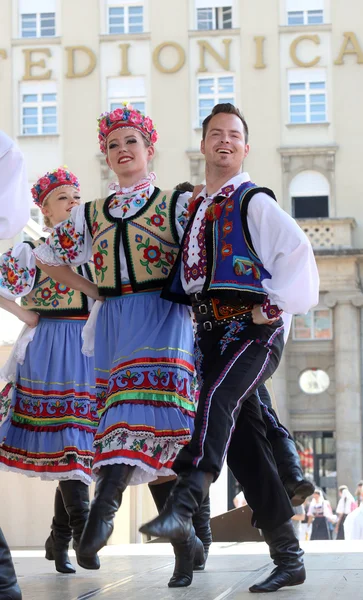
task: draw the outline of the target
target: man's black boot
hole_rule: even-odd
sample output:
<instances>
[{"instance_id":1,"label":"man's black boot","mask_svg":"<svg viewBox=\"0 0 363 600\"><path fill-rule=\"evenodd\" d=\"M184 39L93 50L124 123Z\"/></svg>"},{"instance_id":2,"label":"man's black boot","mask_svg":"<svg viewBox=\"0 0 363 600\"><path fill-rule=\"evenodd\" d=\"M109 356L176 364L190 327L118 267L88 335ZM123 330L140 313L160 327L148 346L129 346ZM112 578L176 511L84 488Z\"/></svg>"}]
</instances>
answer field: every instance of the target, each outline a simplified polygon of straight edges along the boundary
<instances>
[{"instance_id":1,"label":"man's black boot","mask_svg":"<svg viewBox=\"0 0 363 600\"><path fill-rule=\"evenodd\" d=\"M172 541L183 542L189 540L193 527L193 516L198 510L209 490L209 488L214 478L213 474L204 472L194 468L179 474L177 482L170 495L165 506L159 516L154 519L140 528L140 532L157 537L165 537Z\"/></svg>"},{"instance_id":2,"label":"man's black boot","mask_svg":"<svg viewBox=\"0 0 363 600\"><path fill-rule=\"evenodd\" d=\"M69 542L72 540L72 530L69 523L69 516L65 508L62 495L58 486L55 493L54 508L54 515L51 527L52 531L45 543L45 548L46 552L45 557L48 560L54 560L56 570L61 573L75 573L76 571L70 561L68 553Z\"/></svg>"},{"instance_id":3,"label":"man's black boot","mask_svg":"<svg viewBox=\"0 0 363 600\"><path fill-rule=\"evenodd\" d=\"M303 504L307 497L313 494L315 489L313 483L305 479L302 470L299 456L293 439L285 437L274 437L274 439L270 439L276 464L280 478L288 494L293 506L298 506Z\"/></svg>"},{"instance_id":4,"label":"man's black boot","mask_svg":"<svg viewBox=\"0 0 363 600\"><path fill-rule=\"evenodd\" d=\"M2 531L0 528L0 600L22 600L22 595L18 585L12 560L9 548Z\"/></svg>"},{"instance_id":5,"label":"man's black boot","mask_svg":"<svg viewBox=\"0 0 363 600\"><path fill-rule=\"evenodd\" d=\"M212 542L212 533L210 523L210 498L209 491L198 510L193 517L193 524L197 537L202 541L204 549L204 561L202 562L194 561L194 570L199 571L205 569L206 562L208 557L209 549Z\"/></svg>"},{"instance_id":6,"label":"man's black boot","mask_svg":"<svg viewBox=\"0 0 363 600\"><path fill-rule=\"evenodd\" d=\"M59 484L65 507L69 516L69 523L72 531L73 541L73 546L76 553L78 565L86 569L96 570L100 568L100 563L97 556L89 557L87 556L83 557L80 551L79 546L82 533L86 524L89 513L89 486L78 480L62 480Z\"/></svg>"},{"instance_id":7,"label":"man's black boot","mask_svg":"<svg viewBox=\"0 0 363 600\"><path fill-rule=\"evenodd\" d=\"M187 587L192 583L193 575L193 567L196 561L198 564L205 562L203 545L201 541L197 538L194 529L186 542L172 542L175 558L175 566L173 574L168 584L169 587ZM173 488L176 482L174 479L160 484L148 485L158 511L160 513L164 507Z\"/></svg>"},{"instance_id":8,"label":"man's black boot","mask_svg":"<svg viewBox=\"0 0 363 600\"><path fill-rule=\"evenodd\" d=\"M263 530L263 534L266 542L269 546L270 551L270 555L276 566L269 576L263 581L250 587L249 591L255 593L263 593L274 592L283 587L289 587L299 585L305 582L306 574L303 559L303 552L295 535L291 519L285 523L272 531Z\"/></svg>"},{"instance_id":9,"label":"man's black boot","mask_svg":"<svg viewBox=\"0 0 363 600\"><path fill-rule=\"evenodd\" d=\"M94 499L93 499L87 522L80 540L78 551L84 560L87 556L89 560L96 558L97 552L107 544L107 542L113 531L115 514L121 505L123 493L127 487L135 467L121 463L117 464L102 466L99 471L97 479Z\"/></svg>"}]
</instances>

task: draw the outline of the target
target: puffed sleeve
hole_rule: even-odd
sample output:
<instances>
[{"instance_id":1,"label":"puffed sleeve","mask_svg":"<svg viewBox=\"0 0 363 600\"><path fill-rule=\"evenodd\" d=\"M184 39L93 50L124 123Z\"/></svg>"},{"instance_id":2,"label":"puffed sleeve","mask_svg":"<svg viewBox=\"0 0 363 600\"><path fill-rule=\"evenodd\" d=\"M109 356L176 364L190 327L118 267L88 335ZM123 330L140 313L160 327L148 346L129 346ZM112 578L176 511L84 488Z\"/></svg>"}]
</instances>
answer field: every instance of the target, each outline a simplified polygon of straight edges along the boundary
<instances>
[{"instance_id":1,"label":"puffed sleeve","mask_svg":"<svg viewBox=\"0 0 363 600\"><path fill-rule=\"evenodd\" d=\"M180 243L182 239L184 234L184 233L188 220L188 211L189 201L192 195L192 192L185 192L180 194L177 200L176 205L175 219L175 223Z\"/></svg>"},{"instance_id":2,"label":"puffed sleeve","mask_svg":"<svg viewBox=\"0 0 363 600\"><path fill-rule=\"evenodd\" d=\"M92 239L87 226L85 215L85 204L73 208L69 219L56 226L43 245L39 246L34 250L34 254L39 261L50 266L70 265L75 266L79 266L89 262L92 256Z\"/></svg>"},{"instance_id":3,"label":"puffed sleeve","mask_svg":"<svg viewBox=\"0 0 363 600\"><path fill-rule=\"evenodd\" d=\"M24 296L31 292L35 283L36 269L35 258L30 245L25 243L21 243L16 245L5 253L0 256L0 295L6 299L15 301L16 298Z\"/></svg>"},{"instance_id":4,"label":"puffed sleeve","mask_svg":"<svg viewBox=\"0 0 363 600\"><path fill-rule=\"evenodd\" d=\"M24 157L17 146L14 143L4 132L0 131L0 179L1 183L0 190L0 239L9 239L15 236L26 224L30 217L30 208L32 203Z\"/></svg>"},{"instance_id":5,"label":"puffed sleeve","mask_svg":"<svg viewBox=\"0 0 363 600\"><path fill-rule=\"evenodd\" d=\"M257 193L251 200L248 206L247 217L248 226L254 248L264 266L271 275L271 279L264 279L261 284L268 294L268 304L273 305L290 314L305 314L314 306L318 304L319 298L319 277L316 262L310 242L305 234L293 218L280 208L276 201L264 193Z\"/></svg>"}]
</instances>

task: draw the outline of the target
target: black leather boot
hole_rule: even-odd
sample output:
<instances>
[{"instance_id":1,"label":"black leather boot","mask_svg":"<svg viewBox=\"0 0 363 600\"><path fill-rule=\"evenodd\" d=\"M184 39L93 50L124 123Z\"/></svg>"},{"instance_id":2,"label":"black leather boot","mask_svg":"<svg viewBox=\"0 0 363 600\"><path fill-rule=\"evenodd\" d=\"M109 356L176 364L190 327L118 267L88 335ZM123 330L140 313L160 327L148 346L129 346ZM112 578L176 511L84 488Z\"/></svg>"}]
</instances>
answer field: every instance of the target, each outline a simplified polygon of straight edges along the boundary
<instances>
[{"instance_id":1,"label":"black leather boot","mask_svg":"<svg viewBox=\"0 0 363 600\"><path fill-rule=\"evenodd\" d=\"M72 537L72 530L69 524L69 516L65 508L62 495L58 486L56 489L54 504L54 515L51 527L52 531L45 543L45 549L46 551L45 558L50 561L54 560L56 569L59 573L75 573L76 571L70 561L68 554L68 547Z\"/></svg>"},{"instance_id":2,"label":"black leather boot","mask_svg":"<svg viewBox=\"0 0 363 600\"><path fill-rule=\"evenodd\" d=\"M270 555L276 566L276 567L265 580L249 588L250 592L257 593L261 593L274 592L283 587L300 585L305 582L306 574L303 559L303 550L300 549L299 543L295 536L291 519L285 523L272 531L263 531L266 543L269 545Z\"/></svg>"},{"instance_id":3,"label":"black leather boot","mask_svg":"<svg viewBox=\"0 0 363 600\"><path fill-rule=\"evenodd\" d=\"M96 556L97 552L108 543L107 541L111 535L114 527L113 523L115 515L121 504L122 500L122 496L131 478L134 467L126 464L115 464L102 466L99 471L96 484L95 495L91 505L89 516L80 541L79 551L82 556L91 558Z\"/></svg>"},{"instance_id":4,"label":"black leather boot","mask_svg":"<svg viewBox=\"0 0 363 600\"><path fill-rule=\"evenodd\" d=\"M18 585L12 560L9 548L7 544L2 530L0 528L0 600L22 600L22 595Z\"/></svg>"},{"instance_id":5,"label":"black leather boot","mask_svg":"<svg viewBox=\"0 0 363 600\"><path fill-rule=\"evenodd\" d=\"M209 552L209 548L212 542L212 533L210 523L210 497L208 493L198 510L193 517L193 523L196 534L198 538L202 541L204 548L204 561L202 562L194 561L194 570L199 571L204 570L208 556Z\"/></svg>"},{"instance_id":6,"label":"black leather boot","mask_svg":"<svg viewBox=\"0 0 363 600\"><path fill-rule=\"evenodd\" d=\"M303 504L307 497L313 494L315 489L312 483L304 478L299 456L293 439L285 437L276 437L270 440L272 447L274 456L280 478L288 494L293 506L298 506Z\"/></svg>"},{"instance_id":7,"label":"black leather boot","mask_svg":"<svg viewBox=\"0 0 363 600\"><path fill-rule=\"evenodd\" d=\"M86 556L83 557L79 549L80 540L84 528L86 524L89 513L89 486L78 480L62 480L59 484L65 507L69 516L69 523L72 531L73 541L73 546L76 553L78 565L86 569L96 570L100 568L100 563L97 556L90 557Z\"/></svg>"},{"instance_id":8,"label":"black leather boot","mask_svg":"<svg viewBox=\"0 0 363 600\"><path fill-rule=\"evenodd\" d=\"M210 486L214 478L213 474L204 472L194 468L179 474L177 482L172 491L163 510L160 515L140 528L140 532L157 537L165 537L173 541L182 542L187 541L192 533L193 527L193 523L192 518L199 508L206 496Z\"/></svg>"},{"instance_id":9,"label":"black leather boot","mask_svg":"<svg viewBox=\"0 0 363 600\"><path fill-rule=\"evenodd\" d=\"M175 565L173 574L168 584L169 587L187 587L192 583L194 562L201 563L205 562L203 544L197 537L193 529L190 538L184 542L172 542L175 558ZM160 484L148 485L158 511L160 513L164 507L167 500L176 482L174 479Z\"/></svg>"}]
</instances>

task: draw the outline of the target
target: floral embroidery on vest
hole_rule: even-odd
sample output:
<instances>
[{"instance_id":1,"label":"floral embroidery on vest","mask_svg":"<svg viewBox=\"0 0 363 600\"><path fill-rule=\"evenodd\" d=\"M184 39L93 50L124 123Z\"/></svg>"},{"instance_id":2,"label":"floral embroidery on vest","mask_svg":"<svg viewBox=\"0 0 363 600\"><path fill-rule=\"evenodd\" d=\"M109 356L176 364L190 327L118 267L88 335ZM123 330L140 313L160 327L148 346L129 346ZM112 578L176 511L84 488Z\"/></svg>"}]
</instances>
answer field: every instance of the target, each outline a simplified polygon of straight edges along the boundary
<instances>
[{"instance_id":1,"label":"floral embroidery on vest","mask_svg":"<svg viewBox=\"0 0 363 600\"><path fill-rule=\"evenodd\" d=\"M187 284L192 280L197 280L200 278L205 278L207 271L207 256L205 242L206 217L204 217L201 224L197 237L198 247L199 249L197 262L193 262L192 266L187 265L190 251L191 253L190 238L192 227L187 233L182 253L182 257L184 269L184 277Z\"/></svg>"}]
</instances>

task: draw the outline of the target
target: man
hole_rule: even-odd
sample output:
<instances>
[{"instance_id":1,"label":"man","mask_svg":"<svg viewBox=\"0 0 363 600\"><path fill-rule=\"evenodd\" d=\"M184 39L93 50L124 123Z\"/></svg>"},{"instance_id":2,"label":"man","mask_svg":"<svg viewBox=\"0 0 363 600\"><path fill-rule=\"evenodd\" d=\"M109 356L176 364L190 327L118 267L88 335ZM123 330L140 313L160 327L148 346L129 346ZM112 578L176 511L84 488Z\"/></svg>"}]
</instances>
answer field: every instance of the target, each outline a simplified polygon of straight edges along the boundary
<instances>
[{"instance_id":1,"label":"man","mask_svg":"<svg viewBox=\"0 0 363 600\"><path fill-rule=\"evenodd\" d=\"M192 441L180 451L173 468L179 475L178 481L161 515L141 528L141 532L176 540L186 539L192 526L192 517L218 475L225 459L243 489L248 503L253 511L253 524L262 530L276 567L266 580L249 588L253 592L273 592L283 587L302 584L306 576L300 547L293 532L291 503L279 477L261 414L257 389L276 371L283 349L283 324L281 316L283 310L290 314L305 313L318 302L318 274L310 243L295 221L278 206L271 190L253 185L247 173L242 173L242 164L249 151L247 122L232 104L216 105L204 122L201 150L206 160L206 186L190 208L192 214L185 233L179 259L174 265L164 297L181 302L191 302L197 324L196 347L196 364L200 388L200 397Z\"/></svg>"},{"instance_id":2,"label":"man","mask_svg":"<svg viewBox=\"0 0 363 600\"><path fill-rule=\"evenodd\" d=\"M22 229L29 219L31 202L25 164L23 156L14 143L4 132L0 131L0 239L7 239L11 238ZM9 549L1 529L0 530L0 598L6 600L21 600L22 596L16 577Z\"/></svg>"}]
</instances>

